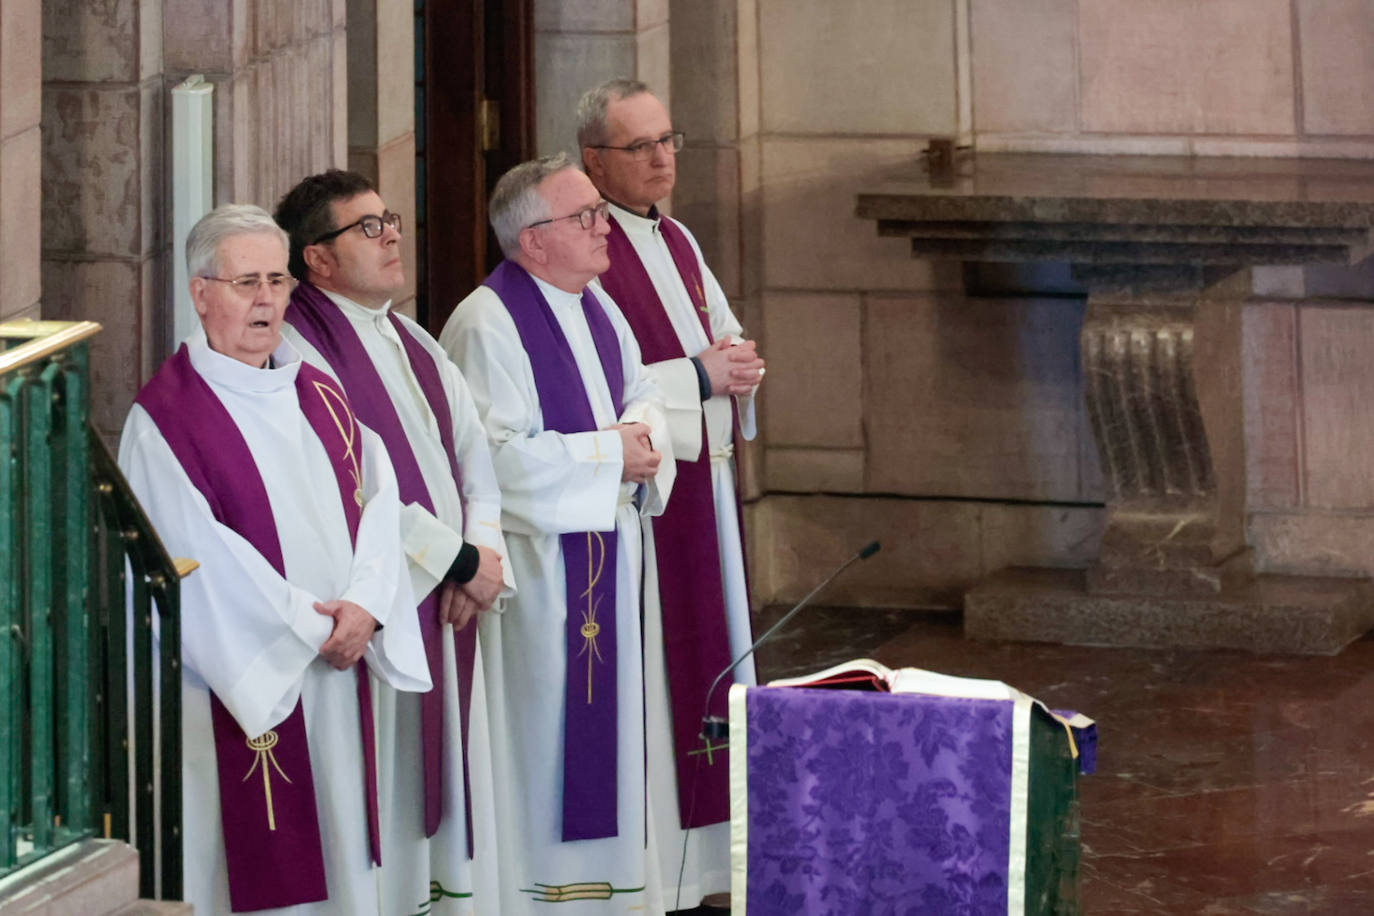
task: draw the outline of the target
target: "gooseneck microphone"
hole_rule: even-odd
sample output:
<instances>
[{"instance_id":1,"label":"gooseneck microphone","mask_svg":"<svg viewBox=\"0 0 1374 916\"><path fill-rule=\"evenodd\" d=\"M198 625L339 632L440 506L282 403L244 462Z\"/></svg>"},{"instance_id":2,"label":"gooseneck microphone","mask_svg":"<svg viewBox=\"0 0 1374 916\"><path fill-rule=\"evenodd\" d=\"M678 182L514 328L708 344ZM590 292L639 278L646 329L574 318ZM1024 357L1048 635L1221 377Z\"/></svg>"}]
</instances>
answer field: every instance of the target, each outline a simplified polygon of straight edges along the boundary
<instances>
[{"instance_id":1,"label":"gooseneck microphone","mask_svg":"<svg viewBox=\"0 0 1374 916\"><path fill-rule=\"evenodd\" d=\"M723 679L801 610L818 594L836 578L857 561L870 558L880 550L880 541L873 540L847 559L761 636L755 642L716 677L708 691L702 721L701 737L707 739L724 739L728 734L728 720L721 716L714 716L709 713L710 703L716 689Z\"/></svg>"}]
</instances>

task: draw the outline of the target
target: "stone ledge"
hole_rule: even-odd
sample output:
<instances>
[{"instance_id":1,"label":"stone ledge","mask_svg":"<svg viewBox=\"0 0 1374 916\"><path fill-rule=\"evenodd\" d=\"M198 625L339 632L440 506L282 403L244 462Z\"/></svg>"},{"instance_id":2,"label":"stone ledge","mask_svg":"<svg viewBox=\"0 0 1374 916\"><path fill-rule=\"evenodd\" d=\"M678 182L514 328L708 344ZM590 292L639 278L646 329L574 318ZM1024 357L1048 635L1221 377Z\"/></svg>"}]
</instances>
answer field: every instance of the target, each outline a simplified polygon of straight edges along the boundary
<instances>
[{"instance_id":1,"label":"stone ledge","mask_svg":"<svg viewBox=\"0 0 1374 916\"><path fill-rule=\"evenodd\" d=\"M86 840L53 854L10 876L0 886L0 916L92 916L119 910L137 899L139 877L138 854L134 848L120 841L106 840Z\"/></svg>"},{"instance_id":2,"label":"stone ledge","mask_svg":"<svg viewBox=\"0 0 1374 916\"><path fill-rule=\"evenodd\" d=\"M1227 588L1212 596L1169 597L1136 595L1099 595L1086 592L1084 571L1026 568L1004 568L964 595L964 631L969 638L1050 642L1121 647L1239 649L1257 653L1333 655L1374 626L1374 589L1369 580L1286 576L1259 576L1242 586Z\"/></svg>"}]
</instances>

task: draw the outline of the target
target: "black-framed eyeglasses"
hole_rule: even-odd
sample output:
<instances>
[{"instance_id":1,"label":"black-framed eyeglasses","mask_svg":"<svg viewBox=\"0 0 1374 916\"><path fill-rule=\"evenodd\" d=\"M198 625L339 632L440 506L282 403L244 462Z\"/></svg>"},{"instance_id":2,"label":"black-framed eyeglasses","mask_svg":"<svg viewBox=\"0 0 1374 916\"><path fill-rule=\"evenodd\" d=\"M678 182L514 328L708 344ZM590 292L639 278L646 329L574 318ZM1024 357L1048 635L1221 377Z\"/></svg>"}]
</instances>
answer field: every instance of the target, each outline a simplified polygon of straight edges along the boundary
<instances>
[{"instance_id":1,"label":"black-framed eyeglasses","mask_svg":"<svg viewBox=\"0 0 1374 916\"><path fill-rule=\"evenodd\" d=\"M321 244L337 237L355 227L360 227L367 238L374 239L381 236L384 226L391 226L398 234L402 233L402 218L400 214L389 211L385 211L381 216L372 214L364 215L354 222L320 236L308 244Z\"/></svg>"},{"instance_id":2,"label":"black-framed eyeglasses","mask_svg":"<svg viewBox=\"0 0 1374 916\"><path fill-rule=\"evenodd\" d=\"M679 152L683 147L685 139L685 132L675 131L663 135L655 140L647 140L627 146L620 146L600 145L591 147L595 149L627 151L635 161L644 161L650 159L654 154L656 147L660 146L673 153Z\"/></svg>"},{"instance_id":3,"label":"black-framed eyeglasses","mask_svg":"<svg viewBox=\"0 0 1374 916\"><path fill-rule=\"evenodd\" d=\"M265 275L254 273L231 278L224 278L212 276L200 276L201 279L229 284L230 288L242 299L247 300L255 296L259 288L265 287L272 296L280 298L289 295L298 282L288 274L272 273Z\"/></svg>"},{"instance_id":4,"label":"black-framed eyeglasses","mask_svg":"<svg viewBox=\"0 0 1374 916\"><path fill-rule=\"evenodd\" d=\"M533 228L563 220L577 220L582 230L589 230L593 228L597 217L609 222L609 203L602 201L596 205L582 209L574 213L564 216L539 220L529 224L524 228Z\"/></svg>"}]
</instances>

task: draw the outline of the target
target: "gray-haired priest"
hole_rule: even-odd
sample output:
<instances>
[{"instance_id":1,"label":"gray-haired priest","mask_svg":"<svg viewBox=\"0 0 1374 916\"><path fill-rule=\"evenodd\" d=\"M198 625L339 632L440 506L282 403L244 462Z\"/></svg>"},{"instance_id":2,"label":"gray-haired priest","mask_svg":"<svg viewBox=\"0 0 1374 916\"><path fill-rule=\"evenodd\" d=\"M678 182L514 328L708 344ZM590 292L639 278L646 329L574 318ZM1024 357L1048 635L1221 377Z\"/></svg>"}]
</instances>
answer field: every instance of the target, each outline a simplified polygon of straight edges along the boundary
<instances>
[{"instance_id":1,"label":"gray-haired priest","mask_svg":"<svg viewBox=\"0 0 1374 916\"><path fill-rule=\"evenodd\" d=\"M189 289L202 325L138 394L123 431L119 463L169 551L201 563L182 585L183 788L186 898L199 913L288 912L295 916L378 916L380 837L371 693L379 680L399 690L424 691L431 685L398 533L400 506L395 475L378 437L358 424L341 389L329 376L306 365L279 332L290 289L286 234L258 207L227 204L206 215L187 236Z\"/></svg>"},{"instance_id":2,"label":"gray-haired priest","mask_svg":"<svg viewBox=\"0 0 1374 916\"><path fill-rule=\"evenodd\" d=\"M681 887L681 906L694 908L704 896L729 890L728 756L698 737L707 691L716 676L751 645L750 615L733 455L735 435L754 436L754 394L765 369L686 226L660 213L657 206L672 192L683 134L675 131L667 110L643 83L619 78L587 91L578 106L578 142L588 175L611 207L610 267L598 281L621 308L664 395L678 474L672 506L654 522L655 559L648 583L660 596L661 618L645 619L650 793L660 855L671 881L676 879L684 847L682 827L691 828ZM726 683L712 696L712 714L725 715ZM751 658L736 670L737 681L754 683Z\"/></svg>"},{"instance_id":3,"label":"gray-haired priest","mask_svg":"<svg viewBox=\"0 0 1374 916\"><path fill-rule=\"evenodd\" d=\"M663 912L660 877L646 845L645 759L640 621L644 520L663 511L674 470L657 388L643 368L633 334L608 296L588 284L606 268L606 206L586 176L561 155L521 164L502 177L491 196L490 219L506 259L455 311L440 338L466 377L485 424L501 489L509 556L520 589L501 616L481 619L496 777L502 916L548 915L550 902L571 915Z\"/></svg>"}]
</instances>

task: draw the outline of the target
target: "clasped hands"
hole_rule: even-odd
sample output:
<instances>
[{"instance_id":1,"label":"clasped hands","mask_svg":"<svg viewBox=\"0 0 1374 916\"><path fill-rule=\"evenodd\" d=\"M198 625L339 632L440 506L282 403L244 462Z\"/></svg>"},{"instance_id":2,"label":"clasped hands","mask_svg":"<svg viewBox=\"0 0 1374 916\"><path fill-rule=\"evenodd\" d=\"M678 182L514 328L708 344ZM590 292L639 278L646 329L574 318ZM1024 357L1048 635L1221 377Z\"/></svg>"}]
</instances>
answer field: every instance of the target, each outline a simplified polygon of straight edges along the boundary
<instances>
[{"instance_id":1,"label":"clasped hands","mask_svg":"<svg viewBox=\"0 0 1374 916\"><path fill-rule=\"evenodd\" d=\"M649 426L642 422L616 423L609 428L619 432L622 442L622 482L645 483L656 475L662 458L661 453L653 448Z\"/></svg>"},{"instance_id":2,"label":"clasped hands","mask_svg":"<svg viewBox=\"0 0 1374 916\"><path fill-rule=\"evenodd\" d=\"M710 381L712 395L749 395L761 381L765 368L765 361L758 356L755 342L749 339L734 344L729 337L718 340L696 356L705 370Z\"/></svg>"}]
</instances>

